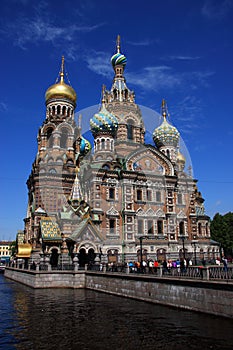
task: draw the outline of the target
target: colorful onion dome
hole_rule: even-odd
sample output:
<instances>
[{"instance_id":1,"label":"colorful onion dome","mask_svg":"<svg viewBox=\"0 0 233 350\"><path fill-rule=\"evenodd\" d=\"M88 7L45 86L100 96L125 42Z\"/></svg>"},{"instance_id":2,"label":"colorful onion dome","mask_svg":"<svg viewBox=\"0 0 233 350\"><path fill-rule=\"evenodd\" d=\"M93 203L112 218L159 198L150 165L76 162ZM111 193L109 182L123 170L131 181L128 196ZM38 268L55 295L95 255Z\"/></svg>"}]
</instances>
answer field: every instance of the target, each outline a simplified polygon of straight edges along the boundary
<instances>
[{"instance_id":1,"label":"colorful onion dome","mask_svg":"<svg viewBox=\"0 0 233 350\"><path fill-rule=\"evenodd\" d=\"M125 67L127 60L127 59L124 55L120 53L120 37L118 34L117 41L117 53L114 54L111 58L111 62L113 67L117 66L118 65L123 65L121 66Z\"/></svg>"},{"instance_id":2,"label":"colorful onion dome","mask_svg":"<svg viewBox=\"0 0 233 350\"><path fill-rule=\"evenodd\" d=\"M185 165L186 159L182 153L178 152L177 157L177 163L184 163Z\"/></svg>"},{"instance_id":3,"label":"colorful onion dome","mask_svg":"<svg viewBox=\"0 0 233 350\"><path fill-rule=\"evenodd\" d=\"M117 65L121 65L125 66L127 61L127 59L124 55L120 53L118 53L114 54L111 58L111 62L113 67L115 67Z\"/></svg>"},{"instance_id":4,"label":"colorful onion dome","mask_svg":"<svg viewBox=\"0 0 233 350\"><path fill-rule=\"evenodd\" d=\"M179 140L180 135L178 131L175 127L168 123L166 119L167 112L166 111L167 109L165 101L163 99L162 106L162 114L164 118L164 120L162 124L154 130L153 135L153 139L157 147L166 146L172 146L177 147Z\"/></svg>"},{"instance_id":5,"label":"colorful onion dome","mask_svg":"<svg viewBox=\"0 0 233 350\"><path fill-rule=\"evenodd\" d=\"M53 99L58 98L64 98L69 100L76 104L77 96L75 91L71 86L66 84L64 81L64 56L62 56L62 63L60 75L60 80L58 83L54 84L47 89L45 96L46 104L49 100Z\"/></svg>"},{"instance_id":6,"label":"colorful onion dome","mask_svg":"<svg viewBox=\"0 0 233 350\"><path fill-rule=\"evenodd\" d=\"M104 103L103 102L100 111L93 116L90 120L90 126L92 134L95 135L99 133L106 133L115 134L117 130L118 126L118 121L116 117L108 111L107 110Z\"/></svg>"},{"instance_id":7,"label":"colorful onion dome","mask_svg":"<svg viewBox=\"0 0 233 350\"><path fill-rule=\"evenodd\" d=\"M85 155L90 152L91 148L91 143L86 139L82 136L81 138L80 145L80 154L84 156Z\"/></svg>"}]
</instances>

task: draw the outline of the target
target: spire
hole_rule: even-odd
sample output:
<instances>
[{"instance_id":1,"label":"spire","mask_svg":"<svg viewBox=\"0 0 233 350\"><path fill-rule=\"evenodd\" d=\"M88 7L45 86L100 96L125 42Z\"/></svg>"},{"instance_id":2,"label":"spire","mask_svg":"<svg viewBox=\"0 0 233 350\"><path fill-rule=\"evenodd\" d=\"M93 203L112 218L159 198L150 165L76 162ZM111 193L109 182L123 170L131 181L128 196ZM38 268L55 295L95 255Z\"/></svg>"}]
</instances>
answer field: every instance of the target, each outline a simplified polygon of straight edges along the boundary
<instances>
[{"instance_id":1,"label":"spire","mask_svg":"<svg viewBox=\"0 0 233 350\"><path fill-rule=\"evenodd\" d=\"M82 195L80 183L78 176L79 169L77 166L75 170L76 172L76 174L73 186L71 192L70 198L69 198L68 202L74 210L76 210L82 200Z\"/></svg>"},{"instance_id":2,"label":"spire","mask_svg":"<svg viewBox=\"0 0 233 350\"><path fill-rule=\"evenodd\" d=\"M117 39L117 43L116 41L117 47L117 53L120 53L120 36L118 33Z\"/></svg>"},{"instance_id":3,"label":"spire","mask_svg":"<svg viewBox=\"0 0 233 350\"><path fill-rule=\"evenodd\" d=\"M161 112L163 113L161 113L164 118L165 120L168 114L167 111L167 105L165 99L162 99Z\"/></svg>"}]
</instances>

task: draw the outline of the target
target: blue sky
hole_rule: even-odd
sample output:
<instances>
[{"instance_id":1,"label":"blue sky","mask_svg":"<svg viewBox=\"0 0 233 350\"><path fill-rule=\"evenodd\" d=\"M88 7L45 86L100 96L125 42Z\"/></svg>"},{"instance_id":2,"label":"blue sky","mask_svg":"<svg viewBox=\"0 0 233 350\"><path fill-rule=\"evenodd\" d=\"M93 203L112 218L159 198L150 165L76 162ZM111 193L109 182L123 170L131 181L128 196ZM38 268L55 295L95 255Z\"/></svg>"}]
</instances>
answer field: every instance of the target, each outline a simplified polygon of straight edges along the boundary
<instances>
[{"instance_id":1,"label":"blue sky","mask_svg":"<svg viewBox=\"0 0 233 350\"><path fill-rule=\"evenodd\" d=\"M26 215L27 199L26 181L31 171L31 166L37 151L37 132L45 117L45 102L44 95L48 87L54 83L58 75L61 62L61 55L65 55L66 68L71 84L77 93L78 99L77 112L100 103L101 87L103 83L110 89L113 76L110 58L115 51L116 35L121 34L121 50L128 59L125 74L128 87L136 91L136 103L159 112L162 98L167 100L171 123L177 127L189 151L193 167L194 175L198 180L199 189L205 199L206 213L211 217L217 212L224 214L233 210L232 200L233 192L233 120L232 116L233 106L233 0L174 0L152 1L120 0L116 1L106 0L67 1L61 2L54 1L14 0L1 0L0 34L1 54L1 73L2 85L0 97L1 134L0 142L1 146L0 162L1 166L0 231L0 239L14 239L18 229L23 229L23 219ZM155 124L151 117L149 128L153 131Z\"/></svg>"}]
</instances>

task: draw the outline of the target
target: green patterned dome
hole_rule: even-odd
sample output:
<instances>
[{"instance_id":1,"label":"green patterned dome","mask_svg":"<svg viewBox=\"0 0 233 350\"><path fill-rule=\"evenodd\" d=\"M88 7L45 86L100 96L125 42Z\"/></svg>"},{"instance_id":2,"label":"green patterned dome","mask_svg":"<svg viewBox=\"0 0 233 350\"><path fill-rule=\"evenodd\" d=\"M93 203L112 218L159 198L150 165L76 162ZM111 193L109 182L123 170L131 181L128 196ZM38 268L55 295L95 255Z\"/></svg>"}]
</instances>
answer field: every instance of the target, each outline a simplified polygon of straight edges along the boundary
<instances>
[{"instance_id":1,"label":"green patterned dome","mask_svg":"<svg viewBox=\"0 0 233 350\"><path fill-rule=\"evenodd\" d=\"M157 147L166 146L172 146L177 147L179 140L180 135L177 129L173 126L167 122L166 118L164 118L164 120L162 124L154 130L153 137L153 139Z\"/></svg>"},{"instance_id":2,"label":"green patterned dome","mask_svg":"<svg viewBox=\"0 0 233 350\"><path fill-rule=\"evenodd\" d=\"M118 126L118 121L116 117L108 111L103 103L99 112L94 115L90 120L90 125L92 134L95 135L99 133L106 133L115 134L117 130Z\"/></svg>"},{"instance_id":3,"label":"green patterned dome","mask_svg":"<svg viewBox=\"0 0 233 350\"><path fill-rule=\"evenodd\" d=\"M111 58L111 62L113 67L117 66L118 65L123 65L125 67L127 60L127 59L124 55L120 53L118 53L114 54Z\"/></svg>"}]
</instances>

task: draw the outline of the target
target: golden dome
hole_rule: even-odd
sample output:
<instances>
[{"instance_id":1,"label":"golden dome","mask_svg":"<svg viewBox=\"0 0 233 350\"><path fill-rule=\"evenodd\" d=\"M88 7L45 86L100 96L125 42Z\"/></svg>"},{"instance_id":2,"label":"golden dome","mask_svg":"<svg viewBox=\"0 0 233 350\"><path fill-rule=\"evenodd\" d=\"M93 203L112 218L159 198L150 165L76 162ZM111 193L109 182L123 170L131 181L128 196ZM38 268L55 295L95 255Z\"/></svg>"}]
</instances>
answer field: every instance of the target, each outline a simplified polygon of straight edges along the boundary
<instances>
[{"instance_id":1,"label":"golden dome","mask_svg":"<svg viewBox=\"0 0 233 350\"><path fill-rule=\"evenodd\" d=\"M184 163L186 162L186 157L185 159L184 155L179 152L178 151L177 158L177 162Z\"/></svg>"},{"instance_id":2,"label":"golden dome","mask_svg":"<svg viewBox=\"0 0 233 350\"><path fill-rule=\"evenodd\" d=\"M55 98L65 98L70 100L74 103L76 103L77 97L75 90L69 85L67 85L64 81L64 57L62 57L62 65L60 75L60 82L54 84L47 89L45 96L46 104L50 99Z\"/></svg>"}]
</instances>

